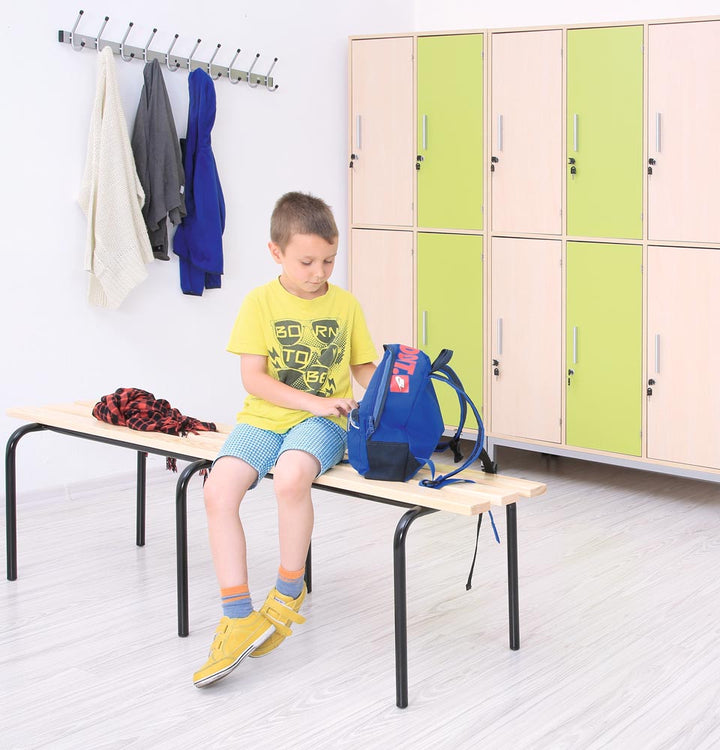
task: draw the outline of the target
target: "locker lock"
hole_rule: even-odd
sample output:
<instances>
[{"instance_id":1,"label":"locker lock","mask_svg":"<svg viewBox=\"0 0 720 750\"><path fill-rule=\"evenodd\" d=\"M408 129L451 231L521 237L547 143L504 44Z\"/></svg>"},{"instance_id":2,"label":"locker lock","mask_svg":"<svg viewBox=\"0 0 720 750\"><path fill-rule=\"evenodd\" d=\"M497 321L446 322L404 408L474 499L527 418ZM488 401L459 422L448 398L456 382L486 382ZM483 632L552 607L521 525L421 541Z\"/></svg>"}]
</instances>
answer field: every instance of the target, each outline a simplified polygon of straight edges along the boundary
<instances>
[{"instance_id":1,"label":"locker lock","mask_svg":"<svg viewBox=\"0 0 720 750\"><path fill-rule=\"evenodd\" d=\"M496 156L492 156L491 159L490 171L493 172L495 171L495 165L500 162L499 161L499 157Z\"/></svg>"},{"instance_id":2,"label":"locker lock","mask_svg":"<svg viewBox=\"0 0 720 750\"><path fill-rule=\"evenodd\" d=\"M499 367L500 362L496 359L493 359L492 362L493 368L493 372L494 376L499 376L500 372Z\"/></svg>"},{"instance_id":3,"label":"locker lock","mask_svg":"<svg viewBox=\"0 0 720 750\"><path fill-rule=\"evenodd\" d=\"M655 380L651 378L651 379L648 380L647 395L647 396L651 396L653 395L653 391L652 387L656 384Z\"/></svg>"},{"instance_id":4,"label":"locker lock","mask_svg":"<svg viewBox=\"0 0 720 750\"><path fill-rule=\"evenodd\" d=\"M424 158L420 153L416 157L416 164L415 166L416 170L420 170L421 166L421 162L425 159Z\"/></svg>"},{"instance_id":5,"label":"locker lock","mask_svg":"<svg viewBox=\"0 0 720 750\"><path fill-rule=\"evenodd\" d=\"M647 171L648 175L652 175L653 173L653 167L656 163L656 160L653 158L649 158L648 161L648 165Z\"/></svg>"},{"instance_id":6,"label":"locker lock","mask_svg":"<svg viewBox=\"0 0 720 750\"><path fill-rule=\"evenodd\" d=\"M569 387L571 384L571 378L575 373L574 369L568 369L568 381L567 383Z\"/></svg>"},{"instance_id":7,"label":"locker lock","mask_svg":"<svg viewBox=\"0 0 720 750\"><path fill-rule=\"evenodd\" d=\"M569 165L573 165L577 162L576 161L574 157L569 157L568 159L568 163Z\"/></svg>"},{"instance_id":8,"label":"locker lock","mask_svg":"<svg viewBox=\"0 0 720 750\"><path fill-rule=\"evenodd\" d=\"M349 168L353 168L354 166L354 161L358 159L358 155L354 153L351 153L350 158Z\"/></svg>"}]
</instances>

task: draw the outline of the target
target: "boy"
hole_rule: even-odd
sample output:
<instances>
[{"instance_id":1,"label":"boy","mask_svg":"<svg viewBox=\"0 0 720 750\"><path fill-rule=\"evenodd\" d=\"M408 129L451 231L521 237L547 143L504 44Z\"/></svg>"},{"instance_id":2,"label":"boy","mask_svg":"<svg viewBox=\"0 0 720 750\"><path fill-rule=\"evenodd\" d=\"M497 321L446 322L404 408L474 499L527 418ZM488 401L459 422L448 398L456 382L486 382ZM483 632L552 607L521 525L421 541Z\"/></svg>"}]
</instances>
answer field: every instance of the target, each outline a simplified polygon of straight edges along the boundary
<instances>
[{"instance_id":1,"label":"boy","mask_svg":"<svg viewBox=\"0 0 720 750\"><path fill-rule=\"evenodd\" d=\"M327 282L335 264L339 234L330 208L319 198L295 192L280 197L272 214L270 254L283 270L277 279L252 291L243 302L231 334L228 350L241 356L241 378L248 395L236 427L217 456L204 490L209 536L214 565L221 592L223 612L206 664L194 675L194 684L200 688L226 676L248 655L260 657L277 647L290 632L290 624L305 622L299 610L306 594L304 566L311 538L314 517L310 489L314 479L342 459L346 446L346 416L357 405L352 396L350 373L365 388L373 374L376 351L357 300L348 292ZM248 587L245 537L238 510L244 495L274 466L273 479L278 508L280 565L276 584L257 613L253 608Z\"/></svg>"}]
</instances>

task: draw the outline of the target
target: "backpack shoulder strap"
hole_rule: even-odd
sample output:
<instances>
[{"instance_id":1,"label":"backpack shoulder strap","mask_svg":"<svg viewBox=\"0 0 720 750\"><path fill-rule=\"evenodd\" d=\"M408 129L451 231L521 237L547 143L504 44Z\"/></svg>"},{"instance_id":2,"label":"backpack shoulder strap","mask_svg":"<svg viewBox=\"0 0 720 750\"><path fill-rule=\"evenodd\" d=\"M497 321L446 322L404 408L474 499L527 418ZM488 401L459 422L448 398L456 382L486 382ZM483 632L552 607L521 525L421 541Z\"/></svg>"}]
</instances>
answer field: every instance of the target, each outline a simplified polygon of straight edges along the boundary
<instances>
[{"instance_id":1,"label":"backpack shoulder strap","mask_svg":"<svg viewBox=\"0 0 720 750\"><path fill-rule=\"evenodd\" d=\"M457 377L446 364L441 371L431 373L430 378L439 382L444 382L455 390L465 410L470 407L476 419L478 426L478 431L475 443L471 452L461 465L457 467L453 471L435 478L422 480L420 484L438 489L449 482L465 481L469 480L451 479L457 474L475 461L480 455L483 450L485 436L483 423L480 415L475 405L463 389ZM460 431L464 425L464 419L460 419L461 426L456 433L455 439L459 439ZM446 370L450 370L451 375Z\"/></svg>"}]
</instances>

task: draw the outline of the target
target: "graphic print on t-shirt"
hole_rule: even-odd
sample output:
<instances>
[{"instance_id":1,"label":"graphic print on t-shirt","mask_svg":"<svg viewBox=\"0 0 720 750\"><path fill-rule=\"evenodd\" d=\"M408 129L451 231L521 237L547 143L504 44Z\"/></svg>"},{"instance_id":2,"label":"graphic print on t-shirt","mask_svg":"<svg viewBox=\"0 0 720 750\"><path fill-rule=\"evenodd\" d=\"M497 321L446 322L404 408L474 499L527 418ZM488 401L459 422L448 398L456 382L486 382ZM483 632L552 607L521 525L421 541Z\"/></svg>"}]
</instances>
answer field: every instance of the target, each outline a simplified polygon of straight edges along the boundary
<instances>
[{"instance_id":1,"label":"graphic print on t-shirt","mask_svg":"<svg viewBox=\"0 0 720 750\"><path fill-rule=\"evenodd\" d=\"M280 381L297 389L321 396L332 395L335 391L335 384L332 369L342 359L347 341L347 330L345 325L336 319L325 318L314 320L296 320L286 319L274 321L272 325L277 348L270 348L269 357Z\"/></svg>"}]
</instances>

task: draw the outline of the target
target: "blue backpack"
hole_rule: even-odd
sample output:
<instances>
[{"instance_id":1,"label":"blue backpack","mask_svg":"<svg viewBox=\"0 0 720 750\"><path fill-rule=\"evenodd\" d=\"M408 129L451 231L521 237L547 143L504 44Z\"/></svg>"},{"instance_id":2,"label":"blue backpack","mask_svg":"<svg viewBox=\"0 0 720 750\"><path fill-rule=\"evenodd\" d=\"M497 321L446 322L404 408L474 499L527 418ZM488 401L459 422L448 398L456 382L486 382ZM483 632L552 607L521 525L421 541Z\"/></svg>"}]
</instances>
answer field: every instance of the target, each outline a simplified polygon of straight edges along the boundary
<instances>
[{"instance_id":1,"label":"blue backpack","mask_svg":"<svg viewBox=\"0 0 720 750\"><path fill-rule=\"evenodd\" d=\"M448 364L453 352L444 348L432 364L426 353L415 348L399 344L385 345L383 359L373 375L361 403L348 417L348 457L351 464L361 475L369 479L408 481L427 463L433 477L421 480L420 485L437 488L453 482L472 481L452 478L480 457L487 472L495 473L496 469L483 449L484 437L483 423L476 407L465 391L458 377ZM457 464L463 458L458 446L469 406L479 424L477 438L471 453L460 466L444 475L435 477L435 470L431 458L431 453L451 447ZM442 444L444 423L432 381L445 383L456 391L460 406L460 419L454 437Z\"/></svg>"}]
</instances>

